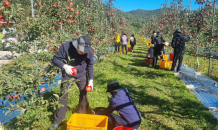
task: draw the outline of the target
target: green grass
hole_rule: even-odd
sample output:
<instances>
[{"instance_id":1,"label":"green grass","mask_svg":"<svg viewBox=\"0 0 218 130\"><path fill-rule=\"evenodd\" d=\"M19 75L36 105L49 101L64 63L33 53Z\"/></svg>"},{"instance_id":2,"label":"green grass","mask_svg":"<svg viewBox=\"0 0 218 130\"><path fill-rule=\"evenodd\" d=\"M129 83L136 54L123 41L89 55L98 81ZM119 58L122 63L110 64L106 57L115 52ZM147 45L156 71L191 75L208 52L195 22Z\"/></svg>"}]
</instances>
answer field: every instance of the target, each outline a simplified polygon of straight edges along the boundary
<instances>
[{"instance_id":1,"label":"green grass","mask_svg":"<svg viewBox=\"0 0 218 130\"><path fill-rule=\"evenodd\" d=\"M149 67L144 64L144 60L147 52L147 46L142 42L144 41L138 39L138 43L135 49L134 53L129 52L127 56L119 53L114 54L103 60L97 62L94 66L94 91L89 94L90 109L97 107L107 107L108 105L106 94L105 92L107 83L112 80L118 80L121 86L128 88L137 107L141 113L143 118L141 125L139 129L141 130L150 129L150 130L157 129L204 129L213 130L217 129L217 121L209 111L203 105L181 81L175 76L173 72L161 69L154 69ZM72 93L74 100L70 101L71 107L68 112L63 124L65 124L72 114L76 110L78 102L78 93ZM66 129L65 125L64 125L59 128L62 129Z\"/></svg>"},{"instance_id":2,"label":"green grass","mask_svg":"<svg viewBox=\"0 0 218 130\"><path fill-rule=\"evenodd\" d=\"M90 110L96 107L107 107L108 105L106 93L106 87L108 82L112 80L118 80L121 86L128 88L137 107L142 115L142 122L139 130L152 130L156 129L179 130L187 129L208 130L217 130L217 121L214 116L210 113L208 109L204 107L202 103L198 100L190 90L186 88L185 84L176 77L172 71L164 70L159 68L155 69L145 65L144 61L147 51L147 45L141 40L137 38L137 44L135 48L134 53L130 52L126 55L119 53L109 55L109 57L96 62L94 66L94 89L92 93L88 93L88 97L90 106ZM67 115L60 126L58 130L66 130L66 124L70 117L73 113L77 112L78 105L79 91L75 85L73 89L69 94L67 110ZM39 121L40 127L35 129L49 129L49 126L53 123L53 115L46 118L47 126L43 121ZM47 95L60 92L58 85ZM54 109L49 110L54 113Z\"/></svg>"}]
</instances>

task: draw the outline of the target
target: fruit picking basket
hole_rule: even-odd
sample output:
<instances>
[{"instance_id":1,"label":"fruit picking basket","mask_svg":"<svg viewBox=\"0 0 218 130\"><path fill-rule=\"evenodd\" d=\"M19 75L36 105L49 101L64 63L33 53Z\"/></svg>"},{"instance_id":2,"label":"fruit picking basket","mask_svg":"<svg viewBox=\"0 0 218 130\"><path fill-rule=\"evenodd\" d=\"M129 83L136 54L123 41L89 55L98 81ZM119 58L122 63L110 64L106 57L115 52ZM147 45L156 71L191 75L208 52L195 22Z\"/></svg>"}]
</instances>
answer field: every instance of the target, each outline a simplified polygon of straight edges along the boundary
<instances>
[{"instance_id":1,"label":"fruit picking basket","mask_svg":"<svg viewBox=\"0 0 218 130\"><path fill-rule=\"evenodd\" d=\"M68 121L67 124L67 130L107 130L108 122L108 118L107 116L99 115L84 114L74 113L76 114L72 114L72 115Z\"/></svg>"}]
</instances>

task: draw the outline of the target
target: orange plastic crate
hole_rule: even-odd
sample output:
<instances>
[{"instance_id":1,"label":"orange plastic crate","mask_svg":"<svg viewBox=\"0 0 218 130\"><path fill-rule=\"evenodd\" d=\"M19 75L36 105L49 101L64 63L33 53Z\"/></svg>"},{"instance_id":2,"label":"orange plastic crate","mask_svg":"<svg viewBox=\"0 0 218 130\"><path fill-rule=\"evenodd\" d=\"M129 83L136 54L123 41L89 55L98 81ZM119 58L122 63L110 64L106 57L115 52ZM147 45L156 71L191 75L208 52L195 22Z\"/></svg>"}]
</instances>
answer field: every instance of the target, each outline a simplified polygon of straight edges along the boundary
<instances>
[{"instance_id":1,"label":"orange plastic crate","mask_svg":"<svg viewBox=\"0 0 218 130\"><path fill-rule=\"evenodd\" d=\"M168 60L164 61L161 61L160 59L159 63L159 67L162 68L166 68L171 69L172 65L173 62Z\"/></svg>"},{"instance_id":2,"label":"orange plastic crate","mask_svg":"<svg viewBox=\"0 0 218 130\"><path fill-rule=\"evenodd\" d=\"M67 130L107 130L108 122L108 117L106 116L98 115L84 114L74 113L76 114L72 114L72 115L68 121L67 124Z\"/></svg>"}]
</instances>

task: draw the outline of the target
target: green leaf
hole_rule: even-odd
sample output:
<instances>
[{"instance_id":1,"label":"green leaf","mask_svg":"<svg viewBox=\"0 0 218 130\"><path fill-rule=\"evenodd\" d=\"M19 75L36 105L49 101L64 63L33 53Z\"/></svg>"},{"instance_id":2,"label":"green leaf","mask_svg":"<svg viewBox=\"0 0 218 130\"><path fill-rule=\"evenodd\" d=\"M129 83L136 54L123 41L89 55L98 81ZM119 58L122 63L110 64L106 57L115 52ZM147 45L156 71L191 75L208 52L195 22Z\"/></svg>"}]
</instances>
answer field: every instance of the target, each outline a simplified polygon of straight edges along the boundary
<instances>
[{"instance_id":1,"label":"green leaf","mask_svg":"<svg viewBox=\"0 0 218 130\"><path fill-rule=\"evenodd\" d=\"M5 116L9 114L11 111L7 111L5 114Z\"/></svg>"},{"instance_id":2,"label":"green leaf","mask_svg":"<svg viewBox=\"0 0 218 130\"><path fill-rule=\"evenodd\" d=\"M65 106L64 105L60 103L58 104L58 108Z\"/></svg>"},{"instance_id":3,"label":"green leaf","mask_svg":"<svg viewBox=\"0 0 218 130\"><path fill-rule=\"evenodd\" d=\"M6 15L11 13L9 12L11 11L4 11L4 15L5 13Z\"/></svg>"}]
</instances>

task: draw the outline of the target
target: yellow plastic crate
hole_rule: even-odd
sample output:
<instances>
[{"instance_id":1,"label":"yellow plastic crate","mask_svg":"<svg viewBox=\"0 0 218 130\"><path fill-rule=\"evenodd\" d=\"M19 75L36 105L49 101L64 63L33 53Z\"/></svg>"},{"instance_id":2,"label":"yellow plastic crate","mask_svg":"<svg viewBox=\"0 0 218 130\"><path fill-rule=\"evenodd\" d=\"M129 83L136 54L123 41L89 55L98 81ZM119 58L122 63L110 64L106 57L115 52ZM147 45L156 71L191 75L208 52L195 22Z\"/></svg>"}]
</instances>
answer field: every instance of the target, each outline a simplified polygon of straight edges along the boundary
<instances>
[{"instance_id":1,"label":"yellow plastic crate","mask_svg":"<svg viewBox=\"0 0 218 130\"><path fill-rule=\"evenodd\" d=\"M148 40L145 40L145 41L147 44L152 43Z\"/></svg>"},{"instance_id":2,"label":"yellow plastic crate","mask_svg":"<svg viewBox=\"0 0 218 130\"><path fill-rule=\"evenodd\" d=\"M168 59L168 54L163 54L163 58L166 62ZM159 56L160 61L161 59L161 57Z\"/></svg>"},{"instance_id":3,"label":"yellow plastic crate","mask_svg":"<svg viewBox=\"0 0 218 130\"><path fill-rule=\"evenodd\" d=\"M67 130L107 130L108 122L108 117L106 116L98 115L84 114L74 113L76 114L72 114L72 115L68 121L67 124Z\"/></svg>"},{"instance_id":4,"label":"yellow plastic crate","mask_svg":"<svg viewBox=\"0 0 218 130\"><path fill-rule=\"evenodd\" d=\"M173 61L168 60L167 63L169 69L171 69Z\"/></svg>"}]
</instances>

